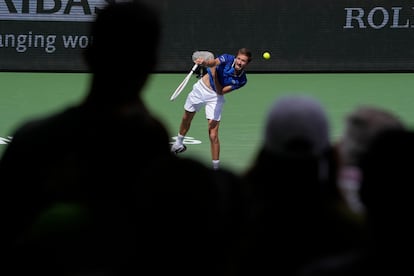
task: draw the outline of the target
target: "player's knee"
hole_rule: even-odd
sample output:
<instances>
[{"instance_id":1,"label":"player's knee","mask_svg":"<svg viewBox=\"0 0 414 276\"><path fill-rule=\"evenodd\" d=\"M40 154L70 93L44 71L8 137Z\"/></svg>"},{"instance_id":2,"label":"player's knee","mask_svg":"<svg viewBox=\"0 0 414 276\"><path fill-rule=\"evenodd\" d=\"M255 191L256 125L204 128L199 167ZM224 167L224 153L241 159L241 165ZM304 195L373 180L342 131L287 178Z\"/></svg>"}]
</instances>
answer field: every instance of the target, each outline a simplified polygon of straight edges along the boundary
<instances>
[{"instance_id":1,"label":"player's knee","mask_svg":"<svg viewBox=\"0 0 414 276\"><path fill-rule=\"evenodd\" d=\"M212 144L213 143L217 143L219 142L218 135L217 133L210 133L209 137Z\"/></svg>"}]
</instances>

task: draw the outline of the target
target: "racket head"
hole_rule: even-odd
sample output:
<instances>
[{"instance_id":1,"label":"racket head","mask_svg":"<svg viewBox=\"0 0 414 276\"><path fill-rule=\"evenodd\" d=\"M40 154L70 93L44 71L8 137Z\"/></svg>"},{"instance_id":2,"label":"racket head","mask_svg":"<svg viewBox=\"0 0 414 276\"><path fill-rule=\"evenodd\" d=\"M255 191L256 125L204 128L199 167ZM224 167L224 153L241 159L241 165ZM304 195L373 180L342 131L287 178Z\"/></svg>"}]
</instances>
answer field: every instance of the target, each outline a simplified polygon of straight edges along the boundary
<instances>
[{"instance_id":1,"label":"racket head","mask_svg":"<svg viewBox=\"0 0 414 276\"><path fill-rule=\"evenodd\" d=\"M209 60L214 59L214 54L212 52L208 51L195 51L194 53L193 51L192 58L193 62L195 62L195 60L199 58L203 58L205 60Z\"/></svg>"}]
</instances>

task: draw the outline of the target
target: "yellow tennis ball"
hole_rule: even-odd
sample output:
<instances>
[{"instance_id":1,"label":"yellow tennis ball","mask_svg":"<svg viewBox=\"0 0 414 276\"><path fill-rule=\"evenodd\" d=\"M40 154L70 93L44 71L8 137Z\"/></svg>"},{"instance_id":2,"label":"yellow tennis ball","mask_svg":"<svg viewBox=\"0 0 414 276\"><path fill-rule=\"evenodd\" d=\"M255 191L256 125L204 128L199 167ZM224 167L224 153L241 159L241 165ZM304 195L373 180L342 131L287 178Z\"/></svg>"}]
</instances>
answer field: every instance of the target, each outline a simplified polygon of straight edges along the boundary
<instances>
[{"instance_id":1,"label":"yellow tennis ball","mask_svg":"<svg viewBox=\"0 0 414 276\"><path fill-rule=\"evenodd\" d=\"M269 52L264 52L263 54L263 58L267 60L270 59L271 56Z\"/></svg>"}]
</instances>

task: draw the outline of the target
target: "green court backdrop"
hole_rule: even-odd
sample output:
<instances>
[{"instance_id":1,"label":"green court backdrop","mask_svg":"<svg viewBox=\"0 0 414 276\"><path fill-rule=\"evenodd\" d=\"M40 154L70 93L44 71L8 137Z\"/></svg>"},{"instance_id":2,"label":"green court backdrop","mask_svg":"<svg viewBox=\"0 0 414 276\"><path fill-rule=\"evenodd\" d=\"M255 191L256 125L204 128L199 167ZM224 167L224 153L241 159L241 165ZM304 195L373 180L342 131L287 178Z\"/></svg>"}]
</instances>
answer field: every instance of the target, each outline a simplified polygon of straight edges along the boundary
<instances>
[{"instance_id":1,"label":"green court backdrop","mask_svg":"<svg viewBox=\"0 0 414 276\"><path fill-rule=\"evenodd\" d=\"M329 117L331 126L331 138L333 142L341 135L345 116L358 105L366 104L384 107L397 114L411 129L414 124L414 95L411 90L414 85L414 75L410 73L304 73L270 74L250 73L248 77L248 84L243 88L226 95L226 101L220 126L221 158L222 166L240 172L246 169L251 163L262 141L263 126L266 114L271 103L280 96L291 94L306 94L317 98L325 107ZM0 156L13 134L14 129L25 120L53 113L71 104L75 104L83 99L88 89L89 75L84 73L22 73L0 72ZM143 92L143 96L151 111L163 121L170 132L172 139L176 136L183 111L184 100L193 83L197 80L194 76L180 96L173 103L169 99L171 94L186 74L160 74L152 75ZM188 135L199 143L190 143L184 155L198 159L210 166L211 162L206 120L203 109L195 118ZM108 147L112 147L111 136L117 135L109 129L105 138L108 142ZM82 139L82 133L78 133L76 139ZM122 90L122 83L118 89Z\"/></svg>"}]
</instances>

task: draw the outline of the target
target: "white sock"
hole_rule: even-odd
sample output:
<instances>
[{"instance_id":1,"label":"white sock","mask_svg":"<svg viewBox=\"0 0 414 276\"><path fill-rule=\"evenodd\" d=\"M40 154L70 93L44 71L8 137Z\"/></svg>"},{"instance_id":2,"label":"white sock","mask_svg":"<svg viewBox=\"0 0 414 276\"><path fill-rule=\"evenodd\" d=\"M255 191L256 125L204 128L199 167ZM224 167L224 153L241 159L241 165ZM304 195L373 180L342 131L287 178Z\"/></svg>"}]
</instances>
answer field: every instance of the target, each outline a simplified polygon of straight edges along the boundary
<instances>
[{"instance_id":1,"label":"white sock","mask_svg":"<svg viewBox=\"0 0 414 276\"><path fill-rule=\"evenodd\" d=\"M182 135L178 133L176 143L178 145L183 145L183 141L185 136Z\"/></svg>"},{"instance_id":2,"label":"white sock","mask_svg":"<svg viewBox=\"0 0 414 276\"><path fill-rule=\"evenodd\" d=\"M213 169L215 170L219 169L220 160L212 160Z\"/></svg>"}]
</instances>

